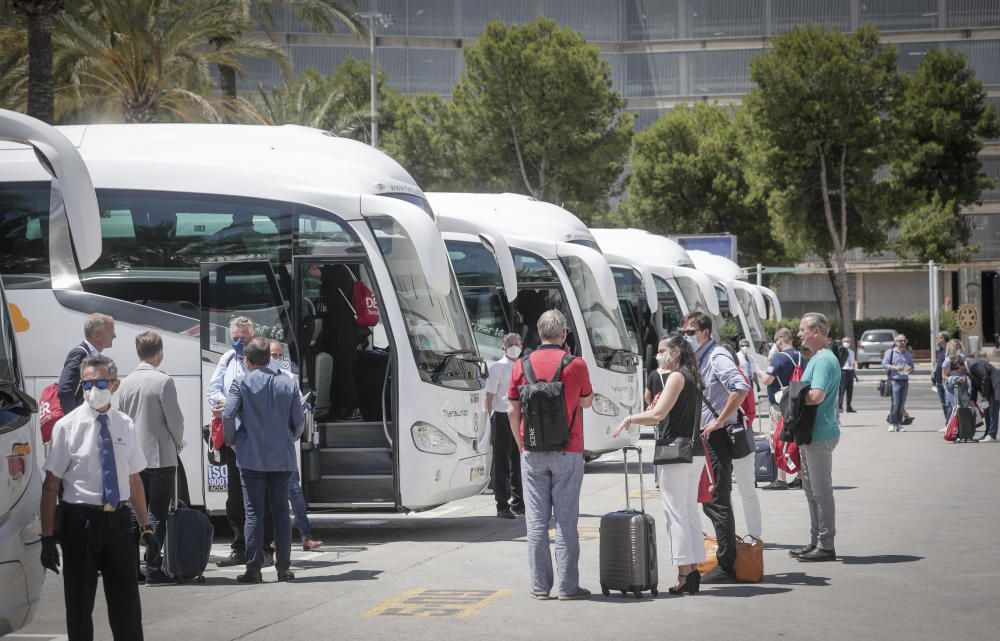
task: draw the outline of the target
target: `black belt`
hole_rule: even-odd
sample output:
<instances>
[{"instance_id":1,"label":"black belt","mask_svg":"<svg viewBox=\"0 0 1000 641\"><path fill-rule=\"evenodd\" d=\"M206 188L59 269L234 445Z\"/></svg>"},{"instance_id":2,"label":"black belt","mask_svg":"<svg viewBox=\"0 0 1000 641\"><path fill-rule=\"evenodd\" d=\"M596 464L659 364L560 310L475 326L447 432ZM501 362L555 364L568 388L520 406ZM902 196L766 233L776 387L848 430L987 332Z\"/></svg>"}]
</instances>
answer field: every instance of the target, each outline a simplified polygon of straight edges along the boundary
<instances>
[{"instance_id":1,"label":"black belt","mask_svg":"<svg viewBox=\"0 0 1000 641\"><path fill-rule=\"evenodd\" d=\"M101 505L97 505L77 503L67 503L63 506L83 509L89 511L113 513L129 506L128 501L122 501L115 505L109 504Z\"/></svg>"}]
</instances>

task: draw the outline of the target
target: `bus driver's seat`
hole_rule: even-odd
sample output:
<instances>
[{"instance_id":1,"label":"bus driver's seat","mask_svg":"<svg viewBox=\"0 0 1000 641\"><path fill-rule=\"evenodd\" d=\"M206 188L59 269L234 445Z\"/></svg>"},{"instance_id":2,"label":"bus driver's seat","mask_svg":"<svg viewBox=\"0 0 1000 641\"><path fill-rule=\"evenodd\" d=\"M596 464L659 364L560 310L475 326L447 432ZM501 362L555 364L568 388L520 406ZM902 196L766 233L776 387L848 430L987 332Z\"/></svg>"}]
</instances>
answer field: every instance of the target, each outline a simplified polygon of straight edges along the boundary
<instances>
[{"instance_id":1,"label":"bus driver's seat","mask_svg":"<svg viewBox=\"0 0 1000 641\"><path fill-rule=\"evenodd\" d=\"M312 383L315 389L314 408L314 416L321 418L329 414L331 403L331 391L333 364L333 358L328 352L318 350L318 341L323 329L323 320L316 312L316 307L313 301L307 297L303 297L306 314L302 322L304 333L308 341L308 354L314 354Z\"/></svg>"}]
</instances>

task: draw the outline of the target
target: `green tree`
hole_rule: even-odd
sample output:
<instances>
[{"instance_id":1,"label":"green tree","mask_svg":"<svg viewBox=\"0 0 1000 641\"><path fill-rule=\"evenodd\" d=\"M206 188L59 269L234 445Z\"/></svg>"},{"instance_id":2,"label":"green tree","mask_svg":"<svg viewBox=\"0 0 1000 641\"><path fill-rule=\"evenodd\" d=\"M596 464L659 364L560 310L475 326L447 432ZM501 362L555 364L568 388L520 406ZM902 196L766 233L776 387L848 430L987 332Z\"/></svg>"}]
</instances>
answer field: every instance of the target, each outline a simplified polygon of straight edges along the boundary
<instances>
[{"instance_id":1,"label":"green tree","mask_svg":"<svg viewBox=\"0 0 1000 641\"><path fill-rule=\"evenodd\" d=\"M931 50L926 55L914 74L906 79L904 96L898 114L902 142L889 167L893 179L914 197L912 210L902 219L900 227L899 252L922 261L934 260L946 262L966 259L974 249L968 245L971 230L961 208L980 202L981 191L994 185L992 179L984 174L979 156L985 140L1000 136L1000 121L995 110L985 102L986 93L962 54L951 50Z\"/></svg>"},{"instance_id":2,"label":"green tree","mask_svg":"<svg viewBox=\"0 0 1000 641\"><path fill-rule=\"evenodd\" d=\"M324 76L311 66L296 77L269 91L265 91L262 86L258 85L258 92L261 103L261 115L268 125L294 124L327 130L341 137L352 137L361 126L356 118L342 118L344 93L341 87L337 87L333 77Z\"/></svg>"},{"instance_id":3,"label":"green tree","mask_svg":"<svg viewBox=\"0 0 1000 641\"><path fill-rule=\"evenodd\" d=\"M401 163L425 191L449 191L474 189L468 181L468 172L463 171L452 112L447 104L438 95L420 94L411 97L401 96L393 99L390 110L392 125L383 130L381 145L384 151Z\"/></svg>"},{"instance_id":4,"label":"green tree","mask_svg":"<svg viewBox=\"0 0 1000 641\"><path fill-rule=\"evenodd\" d=\"M780 244L774 240L767 218L767 201L752 190L746 176L746 157L742 131L745 118L728 107L698 103L694 107L677 109L664 115L646 130L636 135L630 162L631 172L627 181L627 199L623 207L625 218L652 232L662 234L716 233L729 232L738 236L739 260L744 265L780 263L784 253Z\"/></svg>"},{"instance_id":5,"label":"green tree","mask_svg":"<svg viewBox=\"0 0 1000 641\"><path fill-rule=\"evenodd\" d=\"M611 87L611 70L594 45L588 45L576 31L557 27L552 20L541 18L525 25L507 25L495 21L488 24L475 45L464 51L466 69L454 92L455 133L464 164L472 171L478 188L524 192L541 200L564 204L586 220L605 206L623 170L632 135L632 115L624 112L624 100Z\"/></svg>"},{"instance_id":6,"label":"green tree","mask_svg":"<svg viewBox=\"0 0 1000 641\"><path fill-rule=\"evenodd\" d=\"M769 194L769 209L788 246L814 252L832 261L831 277L846 335L853 335L853 320L844 253L851 247L875 248L886 244L886 231L898 216L898 205L892 197L889 186L876 180L876 171L888 161L894 139L891 117L901 91L901 78L896 66L896 48L880 44L878 30L866 25L851 35L809 25L776 38L771 49L751 62L751 77L758 87L745 98L760 145L760 156L755 167Z\"/></svg>"}]
</instances>

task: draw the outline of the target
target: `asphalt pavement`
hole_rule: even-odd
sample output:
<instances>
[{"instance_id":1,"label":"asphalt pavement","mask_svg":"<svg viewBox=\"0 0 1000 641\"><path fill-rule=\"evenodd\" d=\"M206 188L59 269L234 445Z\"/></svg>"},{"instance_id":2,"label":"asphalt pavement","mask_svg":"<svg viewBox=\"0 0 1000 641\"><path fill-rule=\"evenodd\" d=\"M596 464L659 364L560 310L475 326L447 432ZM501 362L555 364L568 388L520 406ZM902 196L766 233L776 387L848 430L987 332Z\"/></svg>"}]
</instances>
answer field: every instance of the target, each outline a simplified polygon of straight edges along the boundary
<instances>
[{"instance_id":1,"label":"asphalt pavement","mask_svg":"<svg viewBox=\"0 0 1000 641\"><path fill-rule=\"evenodd\" d=\"M600 596L598 573L598 531L600 515L623 507L625 498L621 454L609 455L587 465L581 500L581 583L597 594L589 601L542 602L530 600L523 520L497 520L491 495L476 496L418 515L313 516L317 535L329 544L314 552L293 551L294 583L276 584L273 568L266 572L264 585L246 586L234 582L242 568L210 568L205 584L141 587L146 640L281 640L343 639L400 640L677 638L707 640L790 638L830 639L973 640L996 638L1000 559L994 546L1000 527L1000 444L947 444L942 438L943 415L926 373L914 375L908 408L915 421L904 434L886 432L887 399L877 397L878 372L864 372L856 388L855 413L842 415L842 439L835 453L834 480L837 505L837 562L808 564L788 558L787 549L808 543L809 518L802 490L759 492L764 517L765 577L761 583L705 586L697 596L666 595L673 576L662 512L647 463L647 507L657 519L661 590L659 597ZM49 573L36 622L10 639L61 639L65 633L61 578ZM111 639L101 590L95 610L96 639ZM739 534L744 530L738 495L734 493ZM229 548L220 539L213 552L217 561ZM650 439L641 443L651 453Z\"/></svg>"}]
</instances>

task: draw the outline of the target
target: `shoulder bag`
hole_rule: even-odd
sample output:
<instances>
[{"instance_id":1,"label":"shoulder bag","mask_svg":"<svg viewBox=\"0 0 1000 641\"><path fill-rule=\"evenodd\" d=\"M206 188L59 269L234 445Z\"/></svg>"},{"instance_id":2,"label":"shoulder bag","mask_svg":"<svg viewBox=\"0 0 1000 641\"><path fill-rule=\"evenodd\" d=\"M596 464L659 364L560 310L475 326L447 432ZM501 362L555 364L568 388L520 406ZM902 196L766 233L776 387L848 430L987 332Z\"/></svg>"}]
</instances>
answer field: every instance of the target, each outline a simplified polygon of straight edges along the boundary
<instances>
[{"instance_id":1,"label":"shoulder bag","mask_svg":"<svg viewBox=\"0 0 1000 641\"><path fill-rule=\"evenodd\" d=\"M685 463L692 463L694 455L694 443L695 433L698 428L698 421L696 416L693 426L691 437L679 436L664 438L661 430L658 430L654 453L654 465ZM689 380L685 375L685 384ZM669 416L664 420L669 421Z\"/></svg>"},{"instance_id":2,"label":"shoulder bag","mask_svg":"<svg viewBox=\"0 0 1000 641\"><path fill-rule=\"evenodd\" d=\"M728 424L724 427L730 447L731 458L735 460L743 458L750 455L755 449L753 445L752 434L742 422ZM714 417L718 419L719 415L714 407L704 394L700 392L703 400Z\"/></svg>"}]
</instances>

